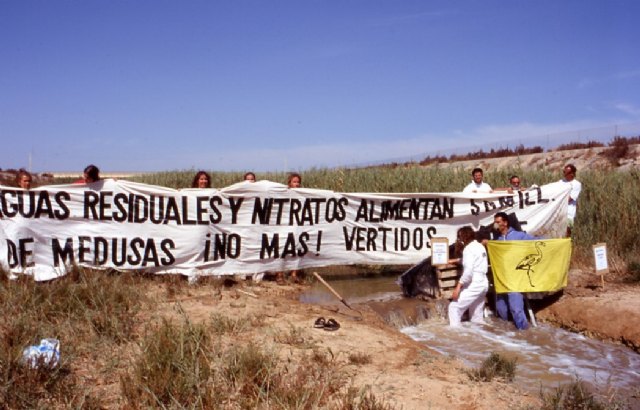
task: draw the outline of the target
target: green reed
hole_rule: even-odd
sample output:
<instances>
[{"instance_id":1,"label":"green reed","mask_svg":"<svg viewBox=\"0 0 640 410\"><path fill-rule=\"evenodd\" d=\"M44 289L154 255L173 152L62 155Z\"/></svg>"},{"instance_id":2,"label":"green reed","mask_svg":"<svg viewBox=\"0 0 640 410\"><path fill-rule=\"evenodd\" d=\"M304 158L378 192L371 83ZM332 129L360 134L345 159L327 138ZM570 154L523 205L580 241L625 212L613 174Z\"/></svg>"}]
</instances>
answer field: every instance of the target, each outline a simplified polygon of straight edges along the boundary
<instances>
[{"instance_id":1,"label":"green reed","mask_svg":"<svg viewBox=\"0 0 640 410\"><path fill-rule=\"evenodd\" d=\"M586 263L591 261L591 245L606 241L611 256L629 263L636 260L639 248L635 230L640 221L640 172L636 170L626 171L601 171L579 170L577 177L583 185L576 222L573 232L576 259ZM400 165L354 169L341 168L329 169L325 168L311 169L301 172L304 187L333 190L340 192L385 192L406 193L429 192L458 192L471 181L470 170L459 167L430 166L426 167ZM507 187L510 175L519 175L524 186L541 185L557 181L561 178L560 170L550 170L542 166L538 169L522 169L516 160L511 168L485 171L485 181L495 188ZM145 175L135 178L136 181L174 188L189 188L194 174L194 170L184 170ZM224 187L242 180L243 172L211 172L213 185L217 187ZM282 172L256 173L258 179L265 179L285 184L288 173Z\"/></svg>"}]
</instances>

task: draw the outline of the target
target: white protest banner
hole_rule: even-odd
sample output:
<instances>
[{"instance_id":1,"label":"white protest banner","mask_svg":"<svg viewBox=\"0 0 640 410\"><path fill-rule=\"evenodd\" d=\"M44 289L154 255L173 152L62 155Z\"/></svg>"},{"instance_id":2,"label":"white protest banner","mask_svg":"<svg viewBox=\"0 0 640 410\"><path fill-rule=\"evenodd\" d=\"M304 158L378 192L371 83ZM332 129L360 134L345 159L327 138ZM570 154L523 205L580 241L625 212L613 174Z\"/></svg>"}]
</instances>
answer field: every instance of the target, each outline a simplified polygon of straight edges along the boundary
<instances>
[{"instance_id":1,"label":"white protest banner","mask_svg":"<svg viewBox=\"0 0 640 410\"><path fill-rule=\"evenodd\" d=\"M565 229L568 187L555 183L512 194L413 193L409 194L341 193L315 189L292 189L271 181L243 182L221 189L193 189L177 190L124 181L104 180L92 184L47 186L27 191L18 188L0 187L0 264L13 272L33 275L36 280L46 280L65 274L68 267L74 265L188 275L247 274L345 264L413 264L430 255L430 237L444 237L455 242L457 228L471 224L475 229L492 224L496 211L515 212L525 231L549 238L561 236Z\"/></svg>"}]
</instances>

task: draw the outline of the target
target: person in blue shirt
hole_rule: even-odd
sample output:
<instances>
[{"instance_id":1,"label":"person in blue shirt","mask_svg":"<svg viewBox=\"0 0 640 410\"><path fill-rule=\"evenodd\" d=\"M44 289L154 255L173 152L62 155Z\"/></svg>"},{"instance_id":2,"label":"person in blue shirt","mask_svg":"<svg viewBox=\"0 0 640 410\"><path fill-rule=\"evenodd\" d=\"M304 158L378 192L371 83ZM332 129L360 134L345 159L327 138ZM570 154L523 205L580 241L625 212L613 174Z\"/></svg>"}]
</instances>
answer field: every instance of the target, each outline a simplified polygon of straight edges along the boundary
<instances>
[{"instance_id":1,"label":"person in blue shirt","mask_svg":"<svg viewBox=\"0 0 640 410\"><path fill-rule=\"evenodd\" d=\"M508 293L497 294L496 305L496 312L499 317L504 320L509 320L509 312L518 330L525 330L529 328L529 324L526 315L524 305L524 298L521 292L510 292ZM525 232L516 230L510 226L508 215L504 212L499 212L494 217L494 228L498 233L497 240L532 240L537 238Z\"/></svg>"}]
</instances>

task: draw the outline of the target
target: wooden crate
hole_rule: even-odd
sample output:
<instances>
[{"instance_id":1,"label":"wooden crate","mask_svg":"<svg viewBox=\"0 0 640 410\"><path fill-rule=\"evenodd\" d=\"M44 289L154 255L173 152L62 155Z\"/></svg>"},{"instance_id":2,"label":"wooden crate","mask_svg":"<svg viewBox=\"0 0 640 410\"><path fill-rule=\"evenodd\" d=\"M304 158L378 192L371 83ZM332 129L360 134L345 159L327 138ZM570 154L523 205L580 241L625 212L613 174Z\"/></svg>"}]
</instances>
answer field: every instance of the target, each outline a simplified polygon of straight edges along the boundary
<instances>
[{"instance_id":1,"label":"wooden crate","mask_svg":"<svg viewBox=\"0 0 640 410\"><path fill-rule=\"evenodd\" d=\"M442 265L437 267L436 268L437 275L438 281L438 298L443 298L447 299L451 298L454 289L457 283L460 278L462 273L458 265Z\"/></svg>"}]
</instances>

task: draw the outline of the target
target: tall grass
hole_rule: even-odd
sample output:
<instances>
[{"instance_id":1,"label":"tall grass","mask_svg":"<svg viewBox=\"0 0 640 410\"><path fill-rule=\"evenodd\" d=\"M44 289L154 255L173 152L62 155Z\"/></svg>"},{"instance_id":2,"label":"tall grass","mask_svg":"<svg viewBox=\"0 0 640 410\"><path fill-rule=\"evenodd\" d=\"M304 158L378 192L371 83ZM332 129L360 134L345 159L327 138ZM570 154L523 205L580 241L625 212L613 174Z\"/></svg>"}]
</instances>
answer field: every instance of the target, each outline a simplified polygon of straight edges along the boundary
<instances>
[{"instance_id":1,"label":"tall grass","mask_svg":"<svg viewBox=\"0 0 640 410\"><path fill-rule=\"evenodd\" d=\"M64 277L47 283L37 283L25 277L15 281L8 281L6 272L0 272L0 308L3 313L0 317L0 408L46 408L67 406L89 408L100 407L100 399L88 394L73 369L78 367L83 361L109 351L109 347L125 342L132 337L141 297L133 286L136 279L127 275L111 275L99 271L75 269ZM60 342L61 359L58 366L41 366L33 370L25 365L22 359L22 352L25 347L38 344L42 338L57 338Z\"/></svg>"},{"instance_id":2,"label":"tall grass","mask_svg":"<svg viewBox=\"0 0 640 410\"><path fill-rule=\"evenodd\" d=\"M348 385L349 376L339 363L317 352L306 355L294 363L290 360L283 360L274 349L243 338L225 342L220 337L225 333L220 330L225 329L237 336L236 328L218 328L216 323L230 323L218 315L211 324L192 324L184 315L179 323L164 321L152 329L140 343L140 353L131 369L121 380L121 388L129 408L238 408L307 409L324 407L333 408L350 408L387 409L392 407L371 393L358 395Z\"/></svg>"},{"instance_id":3,"label":"tall grass","mask_svg":"<svg viewBox=\"0 0 640 410\"><path fill-rule=\"evenodd\" d=\"M591 254L591 245L601 242L606 242L608 251L613 257L621 259L629 263L640 261L638 254L640 247L637 232L640 221L640 171L636 170L625 172L612 172L606 173L588 172L582 177L583 189L579 202L574 239L579 252L586 254Z\"/></svg>"},{"instance_id":4,"label":"tall grass","mask_svg":"<svg viewBox=\"0 0 640 410\"><path fill-rule=\"evenodd\" d=\"M583 382L577 378L575 381L558 387L549 392L541 392L542 405L541 410L579 409L600 410L620 410L632 408L630 403L617 397L616 395L605 397L596 393Z\"/></svg>"},{"instance_id":5,"label":"tall grass","mask_svg":"<svg viewBox=\"0 0 640 410\"><path fill-rule=\"evenodd\" d=\"M579 170L578 178L583 184L573 235L575 248L574 261L586 263L591 261L591 245L606 241L610 254L615 259L628 263L639 262L640 243L636 238L636 229L640 224L640 171L601 171ZM451 168L404 166L355 169L311 169L302 173L303 186L312 188L325 189L341 192L459 192L471 179L468 171L461 168ZM485 181L494 187L505 187L511 175L515 174L520 176L525 186L535 184L540 185L557 181L561 178L560 170L550 170L543 167L536 170L522 169L516 161L513 167L485 173ZM175 188L189 187L194 171L173 171L137 177L136 181ZM242 173L231 173L213 172L213 184L220 188L242 180ZM266 179L285 184L287 173L257 173L258 179Z\"/></svg>"},{"instance_id":6,"label":"tall grass","mask_svg":"<svg viewBox=\"0 0 640 410\"><path fill-rule=\"evenodd\" d=\"M55 281L39 283L25 277L11 281L5 272L0 271L0 381L0 408L15 409L83 408L96 409L108 407L146 408L270 408L274 409L355 408L385 409L391 407L371 393L358 395L350 388L351 376L345 368L346 363L318 350L309 353L306 344L300 347L300 355L291 356L291 341L279 339L267 344L262 338L267 324L262 316L227 317L216 312L205 322L192 323L183 309L177 304L178 320L149 320L148 313L154 308L152 298L146 298L144 288L154 279L92 270L75 269L69 274ZM56 366L41 361L32 369L22 358L23 349L47 337L60 339L61 359ZM111 384L110 396L102 397L95 382L96 378L102 382L97 385ZM86 381L87 374L92 376L92 381Z\"/></svg>"}]
</instances>

